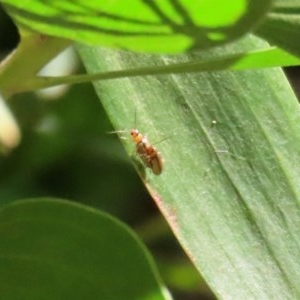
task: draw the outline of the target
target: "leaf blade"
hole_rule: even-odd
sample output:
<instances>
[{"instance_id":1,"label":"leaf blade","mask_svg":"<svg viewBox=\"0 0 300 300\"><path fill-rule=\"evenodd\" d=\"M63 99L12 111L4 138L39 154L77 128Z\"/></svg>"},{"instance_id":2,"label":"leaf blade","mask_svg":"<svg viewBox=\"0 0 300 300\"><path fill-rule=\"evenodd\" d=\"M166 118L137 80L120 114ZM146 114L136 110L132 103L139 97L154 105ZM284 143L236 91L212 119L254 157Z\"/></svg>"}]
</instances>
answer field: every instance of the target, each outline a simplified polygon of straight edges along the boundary
<instances>
[{"instance_id":1,"label":"leaf blade","mask_svg":"<svg viewBox=\"0 0 300 300\"><path fill-rule=\"evenodd\" d=\"M263 22L259 28L258 26L256 33L263 38L269 42L270 44L274 44L290 52L299 57L300 53L299 49L300 47L299 39L300 35L300 6L297 2L292 0L284 1L277 0L272 11L268 14L266 18Z\"/></svg>"},{"instance_id":2,"label":"leaf blade","mask_svg":"<svg viewBox=\"0 0 300 300\"><path fill-rule=\"evenodd\" d=\"M135 236L122 224L108 215L87 207L69 202L55 199L34 199L16 202L1 209L0 214L0 221L1 227L0 234L1 250L0 261L0 272L3 279L0 283L2 295L6 299L64 299L68 298L77 299L93 298L110 299L119 299L126 295L133 299L165 299L163 288L159 287L156 274L145 250ZM134 257L135 264L130 263Z\"/></svg>"},{"instance_id":3,"label":"leaf blade","mask_svg":"<svg viewBox=\"0 0 300 300\"><path fill-rule=\"evenodd\" d=\"M95 83L96 90L117 129L133 127L134 111L137 110L137 127L154 143L165 137L171 138L156 146L165 159L165 170L158 178L149 173L145 184L186 251L208 283L220 298L243 299L252 298L256 299L280 297L292 299L300 293L296 280L299 270L298 256L300 252L295 224L299 224L300 217L298 207L300 192L298 178L298 168L295 164L299 159L299 110L297 102L280 69L258 71L205 73L123 79ZM197 54L181 57L156 57L148 55L141 56L81 46L80 52L90 72L109 69L113 66L119 69L144 64L151 66L195 59ZM260 40L250 39L222 49L222 54L238 49L244 51L263 44ZM131 154L135 146L128 141L124 146ZM211 53L211 57L218 55L220 50ZM289 246L295 251L290 253Z\"/></svg>"},{"instance_id":4,"label":"leaf blade","mask_svg":"<svg viewBox=\"0 0 300 300\"><path fill-rule=\"evenodd\" d=\"M43 34L64 38L95 45L123 48L138 51L163 52L175 53L197 48L202 49L208 48L225 43L238 38L248 32L262 20L269 9L272 1L266 0L262 2L258 0L232 0L225 2L220 0L208 1L196 1L192 2L168 1L158 2L134 0L130 2L130 6L124 1L102 2L100 6L98 2L94 0L87 3L81 0L58 2L54 5L40 0L32 0L25 2L10 0L2 0L7 10L14 18L20 24L24 27Z\"/></svg>"}]
</instances>

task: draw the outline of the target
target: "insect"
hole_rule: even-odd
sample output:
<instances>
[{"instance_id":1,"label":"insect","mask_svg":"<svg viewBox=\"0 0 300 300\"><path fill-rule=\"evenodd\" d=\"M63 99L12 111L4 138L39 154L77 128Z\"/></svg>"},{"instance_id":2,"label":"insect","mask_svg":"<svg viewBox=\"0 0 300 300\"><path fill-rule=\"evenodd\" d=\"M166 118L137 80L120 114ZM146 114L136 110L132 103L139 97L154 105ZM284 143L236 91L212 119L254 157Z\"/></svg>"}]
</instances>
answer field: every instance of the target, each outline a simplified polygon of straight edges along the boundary
<instances>
[{"instance_id":1,"label":"insect","mask_svg":"<svg viewBox=\"0 0 300 300\"><path fill-rule=\"evenodd\" d=\"M147 137L142 134L136 129L132 129L130 133L136 146L136 151L139 156L145 165L152 170L155 175L159 175L162 173L163 169L163 160L160 153L157 150L153 145L151 145L147 138Z\"/></svg>"}]
</instances>

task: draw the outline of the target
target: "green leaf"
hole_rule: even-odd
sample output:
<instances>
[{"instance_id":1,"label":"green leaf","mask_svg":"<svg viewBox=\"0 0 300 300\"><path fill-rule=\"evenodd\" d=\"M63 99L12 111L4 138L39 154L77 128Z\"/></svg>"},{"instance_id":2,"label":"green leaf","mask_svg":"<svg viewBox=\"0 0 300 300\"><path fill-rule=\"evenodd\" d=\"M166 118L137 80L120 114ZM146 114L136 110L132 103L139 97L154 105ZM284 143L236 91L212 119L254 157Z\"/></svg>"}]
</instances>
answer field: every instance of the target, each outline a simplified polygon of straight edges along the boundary
<instances>
[{"instance_id":1,"label":"green leaf","mask_svg":"<svg viewBox=\"0 0 300 300\"><path fill-rule=\"evenodd\" d=\"M164 65L149 66L142 66L135 68L87 74L69 76L55 77L48 77L40 76L24 80L16 85L13 74L14 69L5 70L9 72L0 72L0 86L6 94L10 94L11 90L16 93L54 86L61 84L75 84L98 80L102 80L150 75L167 74L179 74L189 72L189 73L210 71L233 70L258 69L270 67L287 66L294 66L300 64L300 59L281 49L280 48L267 48L245 53L231 54L223 56L211 58L206 58L191 60L187 62Z\"/></svg>"},{"instance_id":2,"label":"green leaf","mask_svg":"<svg viewBox=\"0 0 300 300\"><path fill-rule=\"evenodd\" d=\"M289 0L276 0L273 10L267 16L263 23L257 29L256 33L260 36L267 40L270 44L274 44L300 57L300 5L299 1Z\"/></svg>"},{"instance_id":3,"label":"green leaf","mask_svg":"<svg viewBox=\"0 0 300 300\"><path fill-rule=\"evenodd\" d=\"M187 253L210 286L221 299L296 299L300 298L299 276L300 236L299 232L300 216L299 204L300 196L299 168L300 154L300 122L299 105L281 69L250 71L203 73L149 76L95 82L95 88L116 129L128 131L128 139L130 129L136 127L143 133L161 154L165 161L163 173L157 177L147 168L145 178L140 174L151 194ZM202 53L174 57L141 55L80 46L80 53L90 73L115 69L128 69L143 65L151 67L163 64L180 63L202 58ZM249 38L219 50L210 51L210 59L233 52L246 52L250 49L267 47L266 43L254 38ZM123 144L130 155L134 152L135 144L129 139Z\"/></svg>"},{"instance_id":4,"label":"green leaf","mask_svg":"<svg viewBox=\"0 0 300 300\"><path fill-rule=\"evenodd\" d=\"M166 52L178 52L198 48L207 48L225 43L239 37L248 32L262 20L270 7L272 0L232 0L228 1L216 0L180 1L176 0L162 1L141 0L121 1L102 1L100 5L97 0L87 2L82 0L62 1L51 2L39 0L20 1L14 0L1 0L7 10L16 21L22 26L43 34L65 38L90 44L129 49L139 51Z\"/></svg>"},{"instance_id":5,"label":"green leaf","mask_svg":"<svg viewBox=\"0 0 300 300\"><path fill-rule=\"evenodd\" d=\"M0 284L1 298L6 300L19 299L118 299L168 299L159 280L148 253L133 233L126 227L114 218L93 209L65 201L52 199L37 199L33 200L20 201L0 209L0 269L1 279Z\"/></svg>"}]
</instances>

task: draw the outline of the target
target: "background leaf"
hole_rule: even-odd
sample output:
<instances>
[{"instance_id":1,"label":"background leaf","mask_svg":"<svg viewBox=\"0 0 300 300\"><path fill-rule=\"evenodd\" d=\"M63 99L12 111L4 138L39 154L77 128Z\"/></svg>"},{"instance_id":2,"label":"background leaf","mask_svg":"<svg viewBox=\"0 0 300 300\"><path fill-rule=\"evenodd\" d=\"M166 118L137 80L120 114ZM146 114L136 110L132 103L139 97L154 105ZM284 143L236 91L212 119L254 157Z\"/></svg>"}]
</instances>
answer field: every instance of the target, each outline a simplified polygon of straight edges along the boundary
<instances>
[{"instance_id":1,"label":"background leaf","mask_svg":"<svg viewBox=\"0 0 300 300\"><path fill-rule=\"evenodd\" d=\"M267 15L267 17L261 25L257 29L256 33L260 36L267 40L270 44L274 44L300 57L300 5L299 1L289 0L276 0L273 7L272 12Z\"/></svg>"},{"instance_id":2,"label":"background leaf","mask_svg":"<svg viewBox=\"0 0 300 300\"><path fill-rule=\"evenodd\" d=\"M128 228L115 219L96 210L69 202L52 199L36 199L17 202L2 208L0 212L0 272L2 280L0 281L1 297L8 300L13 299L152 299L169 299L159 280L151 258L146 250Z\"/></svg>"},{"instance_id":3,"label":"background leaf","mask_svg":"<svg viewBox=\"0 0 300 300\"><path fill-rule=\"evenodd\" d=\"M299 203L300 189L299 179L300 144L299 106L281 70L270 69L261 71L223 72L121 79L96 83L95 88L116 129L129 129L135 126L154 143L167 139L156 145L165 160L165 170L161 176L154 176L148 169L145 183L154 199L192 260L212 288L221 299L252 299L297 298L300 294L298 282L299 270L299 225L300 220ZM129 54L125 52L114 52L98 48L80 46L80 53L90 73L145 65L150 66L188 61L195 58L199 59L203 54L194 53L188 56L173 57ZM224 53L248 50L267 46L258 39L251 37L220 50L211 51L206 55L212 58ZM123 142L130 155L134 150L134 144L130 140ZM135 125L134 119L135 111L137 116Z\"/></svg>"},{"instance_id":4,"label":"background leaf","mask_svg":"<svg viewBox=\"0 0 300 300\"><path fill-rule=\"evenodd\" d=\"M112 47L124 48L137 51L168 52L181 52L193 48L206 48L225 43L239 37L248 32L262 20L270 7L271 0L260 1L256 0L231 0L225 2L221 0L192 1L183 1L173 0L165 1L133 0L129 3L122 1L112 1L100 2L96 0L86 2L81 0L57 2L53 3L37 0L31 0L24 2L13 0L1 0L7 10L15 20L24 27L43 34L70 39L87 43Z\"/></svg>"}]
</instances>

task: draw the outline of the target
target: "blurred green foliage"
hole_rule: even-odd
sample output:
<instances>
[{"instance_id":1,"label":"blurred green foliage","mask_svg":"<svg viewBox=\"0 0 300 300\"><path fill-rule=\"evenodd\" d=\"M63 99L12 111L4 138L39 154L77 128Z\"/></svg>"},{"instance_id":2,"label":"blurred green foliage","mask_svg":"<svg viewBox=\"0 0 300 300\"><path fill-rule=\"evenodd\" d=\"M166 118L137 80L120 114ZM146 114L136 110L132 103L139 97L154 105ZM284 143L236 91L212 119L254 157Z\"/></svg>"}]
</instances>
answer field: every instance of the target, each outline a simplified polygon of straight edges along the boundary
<instances>
[{"instance_id":1,"label":"blurred green foliage","mask_svg":"<svg viewBox=\"0 0 300 300\"><path fill-rule=\"evenodd\" d=\"M0 206L19 199L49 196L68 199L101 209L119 218L134 228L150 249L158 265L162 277L174 296L179 299L214 299L213 295L184 253L138 177L129 158L125 152L116 134L109 134L113 129L91 84L84 84L71 87L67 93L57 100L48 100L42 99L33 92L15 96L7 103L12 111L22 131L22 140L19 146L8 154L0 156ZM17 45L18 39L16 28L10 20L3 12L0 5L0 60ZM133 112L132 121L128 126L135 125ZM119 130L127 130L131 128L119 128ZM133 158L135 158L133 145Z\"/></svg>"},{"instance_id":2,"label":"blurred green foliage","mask_svg":"<svg viewBox=\"0 0 300 300\"><path fill-rule=\"evenodd\" d=\"M141 212L143 208L138 208L140 202L139 198L147 197L146 193L118 140L118 136L108 133L113 130L90 84L72 87L61 99L48 101L42 100L31 93L15 96L10 103L12 109L18 121L23 133L22 142L20 146L8 156L1 159L0 194L1 203L26 197L53 196L72 199L104 210L119 217L125 217L128 213Z\"/></svg>"},{"instance_id":3,"label":"blurred green foliage","mask_svg":"<svg viewBox=\"0 0 300 300\"><path fill-rule=\"evenodd\" d=\"M71 87L69 91L59 99L53 100L40 99L35 93L29 93L16 96L8 103L22 129L22 140L21 145L7 155L0 157L0 205L22 198L50 196L69 199L101 209L119 218L134 227L150 248L156 259L163 277L167 284L175 289L180 297L186 297L186 293L199 295L199 291L203 291L203 299L210 299L211 295L202 285L200 276L186 257L165 221L160 215L136 173L130 160L121 145L118 136L110 133L113 129L90 83ZM184 265L190 274L186 276L187 272L180 272ZM180 274L189 281L178 279ZM119 128L123 130L129 128Z\"/></svg>"}]
</instances>

